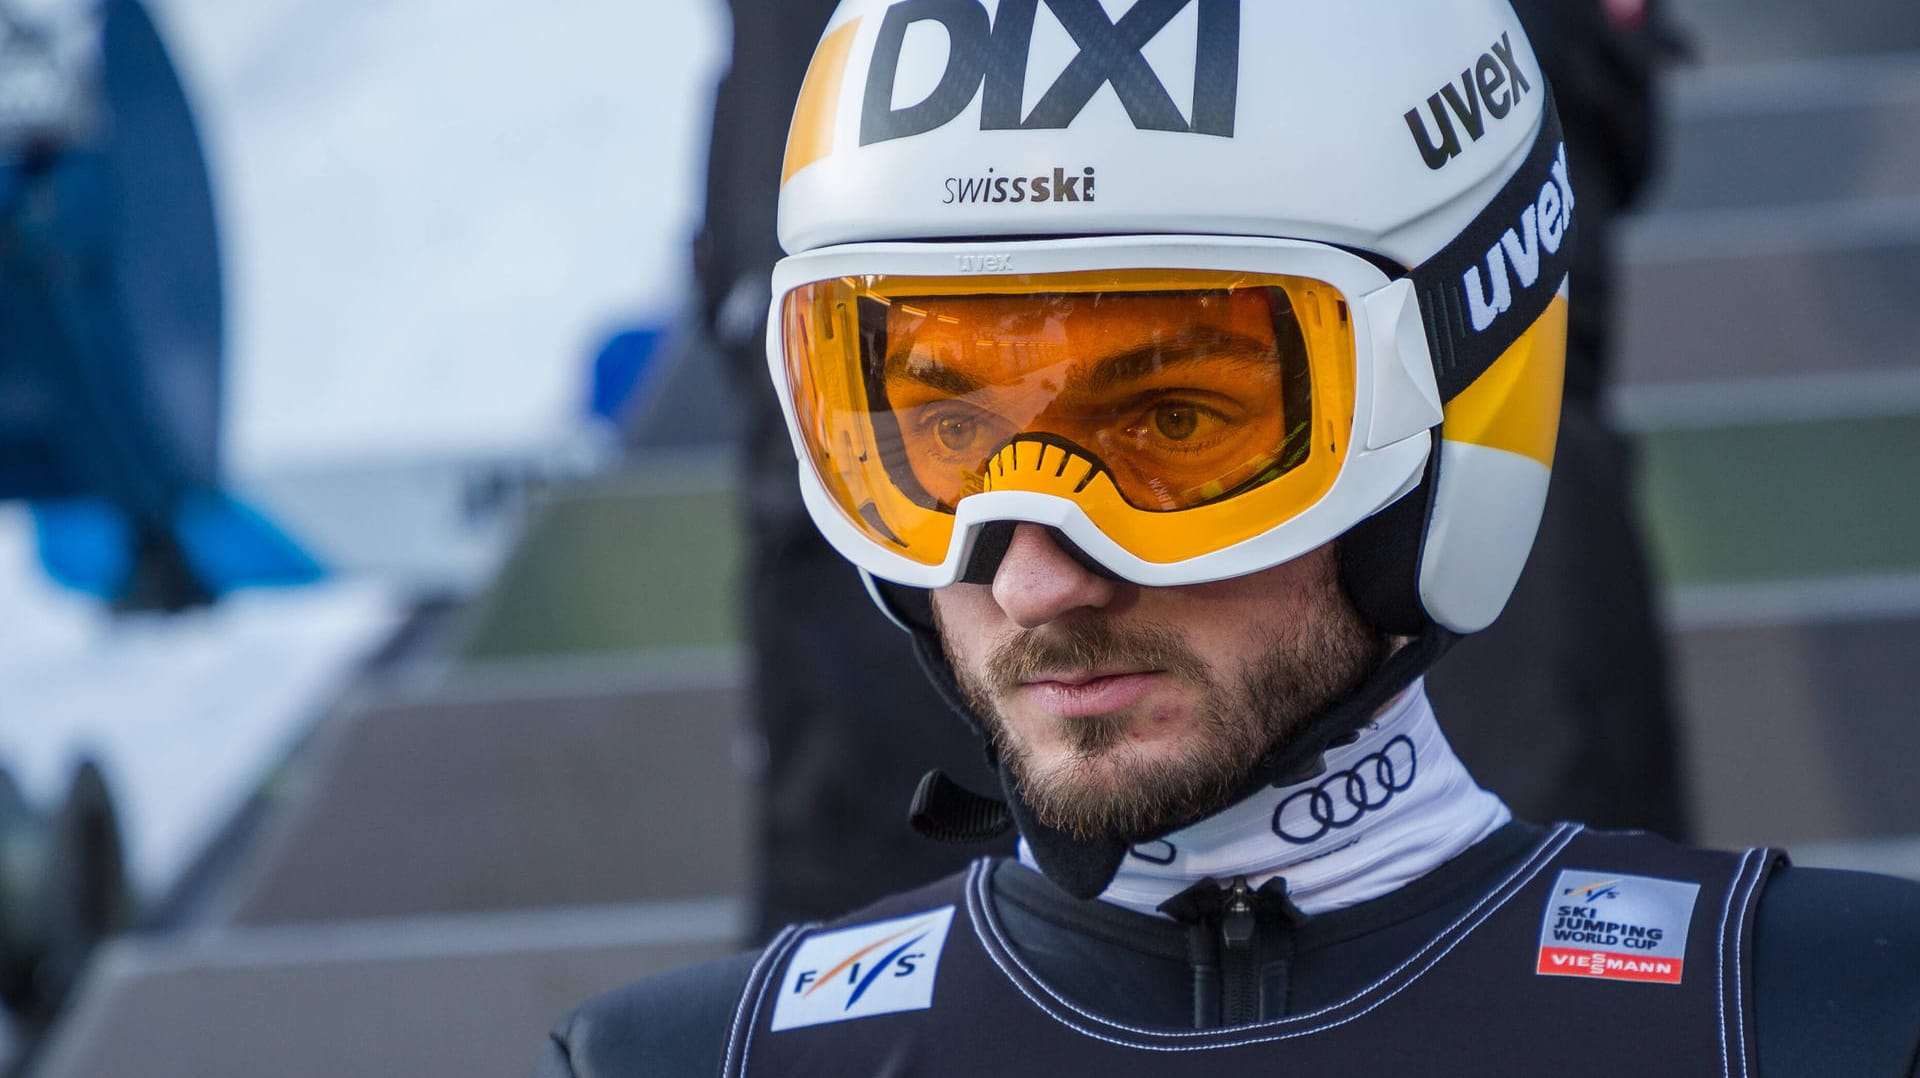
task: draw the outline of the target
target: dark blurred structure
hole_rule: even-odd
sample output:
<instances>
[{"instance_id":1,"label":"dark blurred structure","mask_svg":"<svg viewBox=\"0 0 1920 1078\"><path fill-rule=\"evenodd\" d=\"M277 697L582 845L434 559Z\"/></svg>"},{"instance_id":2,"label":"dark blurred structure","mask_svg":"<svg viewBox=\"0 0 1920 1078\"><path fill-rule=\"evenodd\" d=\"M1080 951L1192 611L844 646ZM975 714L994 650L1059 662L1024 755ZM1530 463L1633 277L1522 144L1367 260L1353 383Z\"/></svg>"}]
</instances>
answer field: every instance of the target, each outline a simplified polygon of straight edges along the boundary
<instances>
[{"instance_id":1,"label":"dark blurred structure","mask_svg":"<svg viewBox=\"0 0 1920 1078\"><path fill-rule=\"evenodd\" d=\"M695 248L697 275L714 346L741 400L742 493L748 548L744 587L753 717L766 743L767 770L757 828L756 939L789 922L821 917L957 869L982 849L937 846L911 831L905 810L921 773L936 766L979 789L993 788L978 745L925 682L906 635L887 622L869 602L855 571L822 541L800 501L791 444L767 372L763 338L772 264L781 256L775 228L779 180L792 104L835 0L731 0L734 58L718 92L709 164L706 218Z\"/></svg>"},{"instance_id":2,"label":"dark blurred structure","mask_svg":"<svg viewBox=\"0 0 1920 1078\"><path fill-rule=\"evenodd\" d=\"M935 845L910 831L904 813L917 777L930 767L962 770L975 789L993 789L976 744L925 685L905 637L874 612L854 573L816 534L799 499L789 438L767 378L763 342L770 267L780 256L775 230L777 189L788 118L814 44L834 6L829 0L732 0L735 52L715 109L706 222L697 247L699 277L714 341L744 403L745 502L749 536L748 605L755 717L767 740L769 761L760 837L760 931L836 913L960 867L981 849ZM1436 706L1467 765L1524 816L1684 833L1662 639L1655 624L1648 567L1629 498L1627 450L1599 417L1612 309L1609 220L1640 191L1654 163L1655 76L1672 43L1655 6L1523 0L1516 5L1556 92L1587 217L1570 334L1566 405L1547 515L1532 560L1505 615L1491 631L1463 643L1429 679Z\"/></svg>"},{"instance_id":3,"label":"dark blurred structure","mask_svg":"<svg viewBox=\"0 0 1920 1078\"><path fill-rule=\"evenodd\" d=\"M1657 77L1680 47L1658 0L1628 3L1581 0L1512 0L1553 88L1567 136L1569 161L1588 223L1576 252L1561 425L1547 505L1529 562L1504 613L1488 630L1462 640L1428 677L1431 698L1454 746L1480 783L1502 795L1518 815L1538 820L1578 819L1602 826L1640 828L1682 839L1687 835L1665 641L1656 615L1653 580L1635 507L1631 450L1602 413L1612 376L1616 265L1614 220L1637 201L1659 163L1662 120Z\"/></svg>"},{"instance_id":4,"label":"dark blurred structure","mask_svg":"<svg viewBox=\"0 0 1920 1078\"><path fill-rule=\"evenodd\" d=\"M30 1057L75 989L98 944L130 922L132 904L123 861L119 822L102 773L92 761L82 761L75 769L63 802L45 814L29 803L6 770L0 767L0 1003L25 1057ZM0 1050L0 1074L9 1073L7 1053Z\"/></svg>"},{"instance_id":5,"label":"dark blurred structure","mask_svg":"<svg viewBox=\"0 0 1920 1078\"><path fill-rule=\"evenodd\" d=\"M702 666L678 654L672 660L544 669L508 663L423 689L377 663L298 751L291 781L270 786L163 923L113 942L95 964L29 1073L35 1078L201 1078L269 1072L279 1078L336 1078L341 1075L507 1076L527 1073L546 1024L577 1001L639 976L729 953L743 936L748 789L730 760L742 700L737 671L723 661ZM10 972L0 937L0 975Z\"/></svg>"},{"instance_id":6,"label":"dark blurred structure","mask_svg":"<svg viewBox=\"0 0 1920 1078\"><path fill-rule=\"evenodd\" d=\"M133 609L171 610L206 602L238 582L303 582L318 576L317 566L265 521L226 498L219 489L223 298L214 205L201 146L179 79L147 12L136 0L109 0L94 48L68 50L61 39L85 13L61 12L62 22L37 25L0 5L0 78L7 80L0 120L0 497L51 502L40 514L43 555L55 577Z\"/></svg>"}]
</instances>

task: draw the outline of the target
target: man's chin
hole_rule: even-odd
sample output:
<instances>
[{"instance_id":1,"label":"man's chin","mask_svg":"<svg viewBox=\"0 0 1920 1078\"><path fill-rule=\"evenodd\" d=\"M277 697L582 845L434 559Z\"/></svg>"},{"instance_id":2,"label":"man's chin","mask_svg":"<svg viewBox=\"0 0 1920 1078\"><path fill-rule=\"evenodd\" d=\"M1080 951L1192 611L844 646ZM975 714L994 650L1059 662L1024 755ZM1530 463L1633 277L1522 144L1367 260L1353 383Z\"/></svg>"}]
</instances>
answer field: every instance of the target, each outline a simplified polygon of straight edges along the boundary
<instances>
[{"instance_id":1,"label":"man's chin","mask_svg":"<svg viewBox=\"0 0 1920 1078\"><path fill-rule=\"evenodd\" d=\"M1219 806L1232 791L1234 780L1180 753L1153 753L1123 739L1119 744L1092 752L1066 752L1039 761L1029 756L1012 761L1022 796L1042 824L1080 839L1117 838L1133 841L1166 833Z\"/></svg>"}]
</instances>

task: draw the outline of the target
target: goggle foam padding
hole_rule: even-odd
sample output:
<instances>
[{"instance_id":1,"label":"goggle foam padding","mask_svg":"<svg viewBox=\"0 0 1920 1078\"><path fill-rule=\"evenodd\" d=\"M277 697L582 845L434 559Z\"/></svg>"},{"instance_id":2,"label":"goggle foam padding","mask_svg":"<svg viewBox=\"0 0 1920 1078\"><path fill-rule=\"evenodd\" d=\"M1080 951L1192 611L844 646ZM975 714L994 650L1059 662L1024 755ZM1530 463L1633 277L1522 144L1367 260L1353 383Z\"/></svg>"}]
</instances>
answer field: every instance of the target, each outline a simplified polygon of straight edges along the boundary
<instances>
[{"instance_id":1,"label":"goggle foam padding","mask_svg":"<svg viewBox=\"0 0 1920 1078\"><path fill-rule=\"evenodd\" d=\"M1018 522L998 521L980 528L974 540L961 581L970 584L991 584L1010 546ZM1123 578L1077 546L1062 532L1055 528L1044 526L1049 539L1066 554L1089 572L1108 580L1119 580Z\"/></svg>"}]
</instances>

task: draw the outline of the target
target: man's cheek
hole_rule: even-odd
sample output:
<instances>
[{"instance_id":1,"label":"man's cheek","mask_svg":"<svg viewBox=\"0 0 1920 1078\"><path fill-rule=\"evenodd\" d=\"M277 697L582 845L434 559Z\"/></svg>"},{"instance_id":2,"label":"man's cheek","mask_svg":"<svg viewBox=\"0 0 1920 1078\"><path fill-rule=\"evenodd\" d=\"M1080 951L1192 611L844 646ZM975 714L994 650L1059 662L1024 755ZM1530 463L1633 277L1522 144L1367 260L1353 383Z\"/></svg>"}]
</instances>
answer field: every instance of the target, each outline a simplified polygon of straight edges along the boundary
<instances>
[{"instance_id":1,"label":"man's cheek","mask_svg":"<svg viewBox=\"0 0 1920 1078\"><path fill-rule=\"evenodd\" d=\"M991 649L983 639L985 635L979 602L961 592L967 585L957 585L931 593L934 627L949 661L958 668L973 669L981 665Z\"/></svg>"},{"instance_id":2,"label":"man's cheek","mask_svg":"<svg viewBox=\"0 0 1920 1078\"><path fill-rule=\"evenodd\" d=\"M981 686L990 684L986 669L991 651L990 647L950 635L943 638L944 649L949 662L963 678Z\"/></svg>"}]
</instances>

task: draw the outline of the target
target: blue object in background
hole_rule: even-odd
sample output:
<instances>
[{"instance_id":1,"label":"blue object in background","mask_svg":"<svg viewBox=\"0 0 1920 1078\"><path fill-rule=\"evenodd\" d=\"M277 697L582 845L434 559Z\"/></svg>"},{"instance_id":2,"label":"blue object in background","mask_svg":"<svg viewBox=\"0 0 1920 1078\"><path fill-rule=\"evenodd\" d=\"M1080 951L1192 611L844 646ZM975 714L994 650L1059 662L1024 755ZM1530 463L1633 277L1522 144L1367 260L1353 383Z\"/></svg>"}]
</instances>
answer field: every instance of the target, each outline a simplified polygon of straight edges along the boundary
<instances>
[{"instance_id":1,"label":"blue object in background","mask_svg":"<svg viewBox=\"0 0 1920 1078\"><path fill-rule=\"evenodd\" d=\"M601 349L593 363L591 415L618 425L636 392L641 386L666 334L661 327L648 326L629 329L615 334Z\"/></svg>"},{"instance_id":2,"label":"blue object in background","mask_svg":"<svg viewBox=\"0 0 1920 1078\"><path fill-rule=\"evenodd\" d=\"M125 589L133 567L133 531L124 513L105 500L82 498L35 502L32 507L41 562L51 577L63 586L111 601Z\"/></svg>"},{"instance_id":3,"label":"blue object in background","mask_svg":"<svg viewBox=\"0 0 1920 1078\"><path fill-rule=\"evenodd\" d=\"M615 334L603 347L594 361L592 414L616 428L627 453L661 450L718 449L735 443L739 422L734 392L721 369L724 359L691 311L672 324L635 326Z\"/></svg>"},{"instance_id":4,"label":"blue object in background","mask_svg":"<svg viewBox=\"0 0 1920 1078\"><path fill-rule=\"evenodd\" d=\"M102 119L95 127L62 132L63 140L0 148L16 190L0 204L0 478L0 497L105 496L149 521L163 520L175 492L218 485L223 338L222 277L212 193L199 138L179 81L148 14L136 0L112 0L104 6L97 84L86 89Z\"/></svg>"},{"instance_id":5,"label":"blue object in background","mask_svg":"<svg viewBox=\"0 0 1920 1078\"><path fill-rule=\"evenodd\" d=\"M246 587L307 585L325 578L324 568L259 512L221 492L201 491L188 494L177 505L171 529L185 563L197 581L216 596ZM122 600L133 586L139 535L128 515L106 499L73 498L34 502L32 508L39 556L49 575L61 585L109 601Z\"/></svg>"},{"instance_id":6,"label":"blue object in background","mask_svg":"<svg viewBox=\"0 0 1920 1078\"><path fill-rule=\"evenodd\" d=\"M188 562L198 578L220 595L241 587L302 585L319 581L325 574L321 566L297 544L258 511L219 491L194 491L182 498L174 514L174 530Z\"/></svg>"},{"instance_id":7,"label":"blue object in background","mask_svg":"<svg viewBox=\"0 0 1920 1078\"><path fill-rule=\"evenodd\" d=\"M321 574L313 560L257 513L219 493L224 298L214 204L202 147L180 81L148 13L137 0L107 0L100 36L97 128L0 150L0 325L0 498L52 500L35 511L43 560L54 579L134 609L172 609L207 602L236 586L309 582Z\"/></svg>"}]
</instances>

